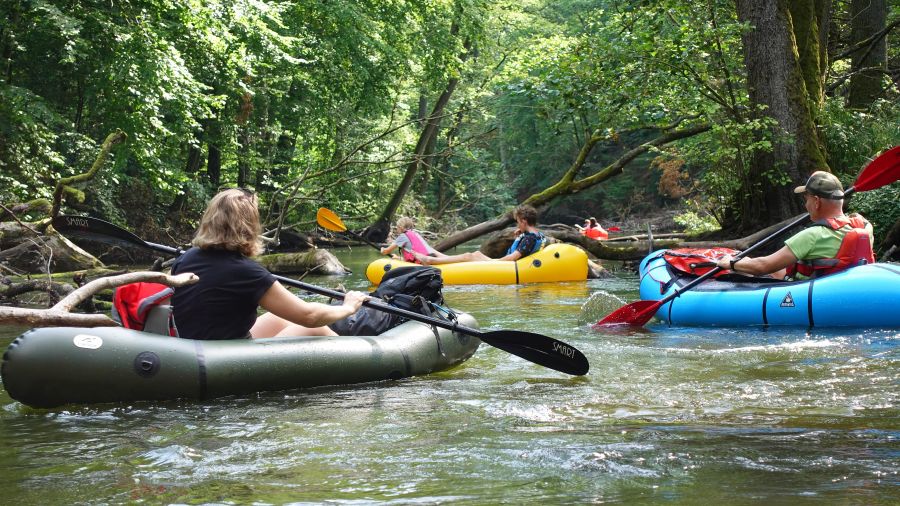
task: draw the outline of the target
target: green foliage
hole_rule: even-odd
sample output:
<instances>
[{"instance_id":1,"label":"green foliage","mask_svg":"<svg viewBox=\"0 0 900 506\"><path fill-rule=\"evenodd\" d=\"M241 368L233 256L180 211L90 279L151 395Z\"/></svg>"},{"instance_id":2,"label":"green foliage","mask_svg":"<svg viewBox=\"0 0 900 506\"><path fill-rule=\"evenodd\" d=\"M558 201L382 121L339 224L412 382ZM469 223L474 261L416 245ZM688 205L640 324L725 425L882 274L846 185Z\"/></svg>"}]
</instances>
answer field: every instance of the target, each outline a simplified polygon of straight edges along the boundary
<instances>
[{"instance_id":1,"label":"green foliage","mask_svg":"<svg viewBox=\"0 0 900 506\"><path fill-rule=\"evenodd\" d=\"M514 15L499 8L499 19L514 18L516 29L504 33L515 50L508 53L489 103L500 127L496 153L521 197L554 183L571 165L579 149L593 132L606 133L613 141L598 145L579 177L600 169L637 144L659 135L661 129L675 124L688 125L690 119L738 122L738 112L746 108L748 101L741 82L740 24L736 22L731 1L666 1L639 4L591 1L570 2L529 2ZM617 178L573 198L565 205L573 212L607 215L648 211L661 204L658 198L643 191L657 177L635 168L626 178ZM719 146L697 144L693 151L696 161L713 157ZM631 168L650 166L642 159L631 163Z\"/></svg>"},{"instance_id":2,"label":"green foliage","mask_svg":"<svg viewBox=\"0 0 900 506\"><path fill-rule=\"evenodd\" d=\"M696 203L688 205L689 210L674 216L673 221L678 225L683 228L684 232L690 235L695 235L720 229L721 227L714 216L701 210L701 206Z\"/></svg>"},{"instance_id":3,"label":"green foliage","mask_svg":"<svg viewBox=\"0 0 900 506\"><path fill-rule=\"evenodd\" d=\"M835 98L827 101L823 113L822 131L828 147L829 163L832 169L847 186L851 185L861 170L880 152L897 144L900 137L900 105L895 101L884 100L876 102L869 111L852 110L845 107L842 100ZM848 208L861 213L872 222L875 231L876 247L880 244L885 235L900 218L900 185L894 184L883 188L857 194L849 201Z\"/></svg>"},{"instance_id":4,"label":"green foliage","mask_svg":"<svg viewBox=\"0 0 900 506\"><path fill-rule=\"evenodd\" d=\"M86 171L107 134L119 128L129 140L116 148L96 180L82 188L88 198L75 208L131 225L175 220L188 227L219 186L247 185L257 189L271 224L284 211L287 224L310 224L316 208L325 204L364 225L379 213L403 177L419 134L420 99L426 114L451 80L459 83L441 121L441 132L400 211L418 217L423 228L448 230L490 218L559 179L592 133L608 137L597 145L579 177L605 167L629 149L653 138L670 126L702 121L714 125L710 133L647 153L627 167L625 174L570 198L557 212L623 218L666 204L654 190L659 174L649 168L651 159L663 153L682 159L700 186L695 213L722 222L740 209L739 187L754 151L770 149L775 129L772 122L755 119L746 90L740 34L747 28L737 21L731 0L663 0L652 2L614 2L607 0L327 0L134 0L117 2L39 0L0 3L0 55L5 73L0 79L0 201L7 203L49 196L57 179ZM821 125L833 165L846 181L873 153L897 141L898 101L884 101L866 113L845 110L837 97L827 102ZM771 178L784 177L775 167Z\"/></svg>"},{"instance_id":5,"label":"green foliage","mask_svg":"<svg viewBox=\"0 0 900 506\"><path fill-rule=\"evenodd\" d=\"M829 157L828 162L834 172L841 176L842 181L853 181L861 168L878 153L889 147L897 145L900 140L900 102L885 100L877 101L869 111L853 110L845 107L842 100L838 98L827 99L822 115L822 131L828 150Z\"/></svg>"},{"instance_id":6,"label":"green foliage","mask_svg":"<svg viewBox=\"0 0 900 506\"><path fill-rule=\"evenodd\" d=\"M900 219L900 208L897 204L900 200L900 182L875 190L855 195L850 201L848 208L861 214L872 223L874 229L876 253L882 250L880 246L885 236Z\"/></svg>"},{"instance_id":7,"label":"green foliage","mask_svg":"<svg viewBox=\"0 0 900 506\"><path fill-rule=\"evenodd\" d=\"M1 31L0 54L8 55L9 77L0 83L0 180L4 202L48 194L57 178L85 170L84 160L96 155L98 141L118 127L130 136L104 172L111 182L137 177L148 184L147 207L162 218L169 204L193 182L214 185L254 184L273 197L307 173L322 173L355 147L409 118L401 116L422 89L427 93L445 84L448 76L459 75L463 39L480 40L483 1L437 2L427 0L361 1L268 1L224 0L200 3L193 0L104 2L3 2L0 17L11 22ZM383 138L359 154L356 164L301 183L298 195L349 200L371 213L398 178L394 173L381 179L366 161L379 161L408 147L415 125ZM114 184L97 191L94 210L117 219L122 213ZM204 170L210 145L221 153L221 177L213 177ZM202 158L199 171L185 163L191 150ZM313 204L296 208L307 215ZM346 181L365 181L359 185L345 185Z\"/></svg>"},{"instance_id":8,"label":"green foliage","mask_svg":"<svg viewBox=\"0 0 900 506\"><path fill-rule=\"evenodd\" d=\"M65 165L65 158L53 148L58 138L56 131L63 122L52 110L48 109L42 99L25 89L13 86L0 85L0 202L20 202L38 197L50 198L53 188L52 183L57 176L53 169L61 170Z\"/></svg>"},{"instance_id":9,"label":"green foliage","mask_svg":"<svg viewBox=\"0 0 900 506\"><path fill-rule=\"evenodd\" d=\"M697 192L693 197L702 213L711 215L720 226L734 219L741 206L741 191L744 175L748 171L751 158L756 151L770 151L772 147L772 136L776 128L775 120L762 116L753 115L752 119L721 116L716 117L709 135L688 139L681 143L678 152L692 167L699 167ZM784 177L784 172L773 170L770 176L774 181Z\"/></svg>"}]
</instances>

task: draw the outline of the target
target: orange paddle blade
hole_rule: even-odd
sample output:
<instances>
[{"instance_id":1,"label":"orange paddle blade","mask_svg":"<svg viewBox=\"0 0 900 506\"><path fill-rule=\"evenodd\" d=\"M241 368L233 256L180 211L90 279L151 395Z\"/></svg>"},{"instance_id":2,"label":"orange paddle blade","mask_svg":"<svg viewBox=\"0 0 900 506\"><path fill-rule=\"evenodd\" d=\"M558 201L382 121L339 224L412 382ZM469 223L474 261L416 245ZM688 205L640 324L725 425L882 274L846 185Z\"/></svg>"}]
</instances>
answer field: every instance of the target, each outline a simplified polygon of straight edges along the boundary
<instances>
[{"instance_id":1,"label":"orange paddle blade","mask_svg":"<svg viewBox=\"0 0 900 506\"><path fill-rule=\"evenodd\" d=\"M318 209L317 214L317 223L324 228L331 231L339 232L343 232L347 231L347 228L339 216L329 209L323 207Z\"/></svg>"},{"instance_id":2,"label":"orange paddle blade","mask_svg":"<svg viewBox=\"0 0 900 506\"><path fill-rule=\"evenodd\" d=\"M607 326L622 325L642 326L648 322L655 314L659 307L663 305L664 301L641 300L629 304L618 309L593 325L594 328Z\"/></svg>"}]
</instances>

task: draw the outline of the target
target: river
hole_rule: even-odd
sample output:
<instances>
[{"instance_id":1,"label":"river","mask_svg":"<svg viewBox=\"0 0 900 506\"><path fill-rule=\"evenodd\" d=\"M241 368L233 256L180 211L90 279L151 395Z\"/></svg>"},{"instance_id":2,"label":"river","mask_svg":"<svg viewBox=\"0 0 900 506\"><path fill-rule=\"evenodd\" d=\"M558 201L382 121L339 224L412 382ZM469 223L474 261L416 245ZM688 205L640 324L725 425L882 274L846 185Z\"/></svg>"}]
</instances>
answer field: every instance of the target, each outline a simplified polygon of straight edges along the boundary
<instances>
[{"instance_id":1,"label":"river","mask_svg":"<svg viewBox=\"0 0 900 506\"><path fill-rule=\"evenodd\" d=\"M450 306L474 314L484 329L528 330L561 339L579 348L592 362L587 377L569 377L484 345L466 364L446 372L394 382L271 393L201 402L181 401L90 406L38 411L22 405L0 390L0 470L0 486L8 504L321 504L529 504L642 503L895 504L900 503L899 330L711 329L671 328L652 322L645 331L594 331L587 325L637 295L637 276L624 272L611 279L542 285L445 287L445 296ZM364 265L378 254L371 249L336 252L356 274L346 277L308 277L305 281L330 287L365 288ZM21 329L0 327L0 343L4 348Z\"/></svg>"}]
</instances>

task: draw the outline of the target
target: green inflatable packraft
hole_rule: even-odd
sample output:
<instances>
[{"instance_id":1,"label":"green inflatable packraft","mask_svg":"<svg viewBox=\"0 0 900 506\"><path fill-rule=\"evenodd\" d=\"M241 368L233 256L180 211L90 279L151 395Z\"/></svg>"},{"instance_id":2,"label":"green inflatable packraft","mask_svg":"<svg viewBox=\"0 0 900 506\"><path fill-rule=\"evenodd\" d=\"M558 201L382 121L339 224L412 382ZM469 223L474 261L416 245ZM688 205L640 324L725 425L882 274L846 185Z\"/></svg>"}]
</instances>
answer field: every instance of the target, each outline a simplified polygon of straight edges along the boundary
<instances>
[{"instance_id":1,"label":"green inflatable packraft","mask_svg":"<svg viewBox=\"0 0 900 506\"><path fill-rule=\"evenodd\" d=\"M57 327L30 330L14 340L4 354L1 373L4 387L12 399L33 407L47 408L67 404L179 399L206 399L259 392L393 380L445 370L463 362L474 354L480 343L478 338L410 320L378 336L296 337L210 341L188 340L120 328L79 328ZM458 314L460 325L478 328L474 318L467 314Z\"/></svg>"}]
</instances>

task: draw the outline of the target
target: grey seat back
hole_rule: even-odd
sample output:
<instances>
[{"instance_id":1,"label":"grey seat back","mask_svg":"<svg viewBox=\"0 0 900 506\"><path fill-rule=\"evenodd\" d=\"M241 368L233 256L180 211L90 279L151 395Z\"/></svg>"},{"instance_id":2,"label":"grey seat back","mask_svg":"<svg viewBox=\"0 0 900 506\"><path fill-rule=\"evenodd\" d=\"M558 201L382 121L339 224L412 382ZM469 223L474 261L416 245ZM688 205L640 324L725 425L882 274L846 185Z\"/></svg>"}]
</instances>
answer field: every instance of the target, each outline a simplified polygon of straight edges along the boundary
<instances>
[{"instance_id":1,"label":"grey seat back","mask_svg":"<svg viewBox=\"0 0 900 506\"><path fill-rule=\"evenodd\" d=\"M144 330L146 332L164 335L170 335L170 328L174 328L172 305L158 305L152 307L147 314Z\"/></svg>"}]
</instances>

